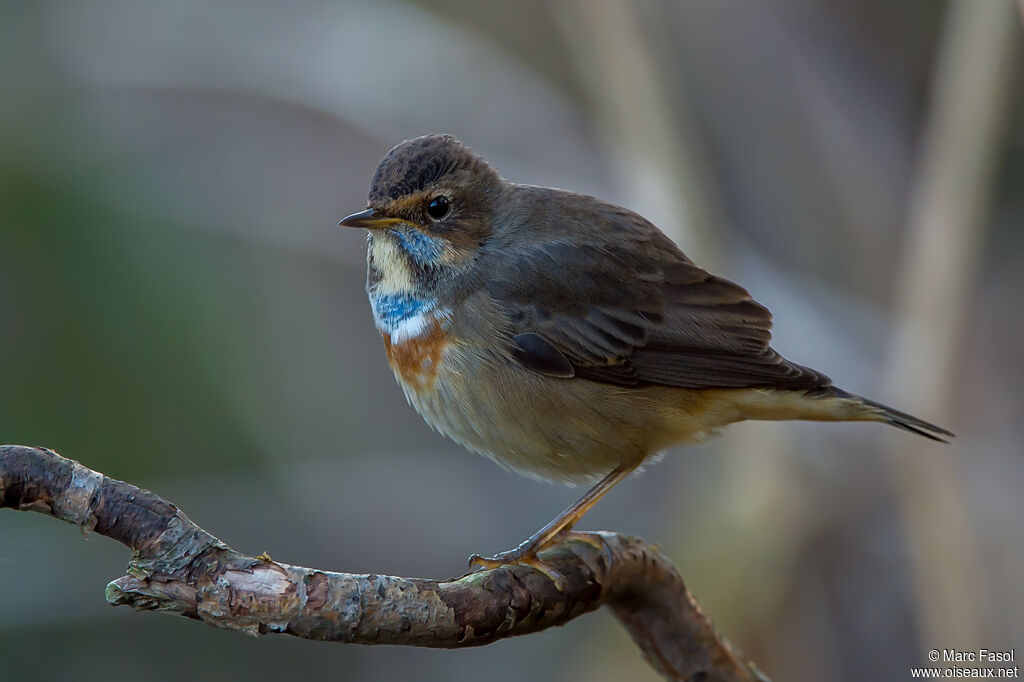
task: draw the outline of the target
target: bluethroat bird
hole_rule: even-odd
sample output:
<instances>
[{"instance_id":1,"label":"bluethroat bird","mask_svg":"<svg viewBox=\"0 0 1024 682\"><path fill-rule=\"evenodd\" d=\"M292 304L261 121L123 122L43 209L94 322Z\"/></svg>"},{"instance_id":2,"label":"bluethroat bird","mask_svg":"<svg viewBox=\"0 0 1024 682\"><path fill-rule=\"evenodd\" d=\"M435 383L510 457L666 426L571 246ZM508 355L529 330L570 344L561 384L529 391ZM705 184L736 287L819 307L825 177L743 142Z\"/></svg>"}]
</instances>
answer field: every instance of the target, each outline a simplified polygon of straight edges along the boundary
<instances>
[{"instance_id":1,"label":"bluethroat bird","mask_svg":"<svg viewBox=\"0 0 1024 682\"><path fill-rule=\"evenodd\" d=\"M397 144L381 161L371 181L367 209L342 219L340 226L368 229L367 292L390 366L410 403L436 431L506 467L540 479L597 483L581 498L518 547L491 558L471 557L471 565L489 568L525 562L558 579L537 554L567 531L610 489L654 454L672 445L700 441L725 425L745 420L879 421L940 441L953 435L943 428L837 388L825 374L786 360L770 347L771 314L742 287L697 266L659 229L635 212L586 195L505 181L482 159L450 135L428 135Z\"/></svg>"}]
</instances>

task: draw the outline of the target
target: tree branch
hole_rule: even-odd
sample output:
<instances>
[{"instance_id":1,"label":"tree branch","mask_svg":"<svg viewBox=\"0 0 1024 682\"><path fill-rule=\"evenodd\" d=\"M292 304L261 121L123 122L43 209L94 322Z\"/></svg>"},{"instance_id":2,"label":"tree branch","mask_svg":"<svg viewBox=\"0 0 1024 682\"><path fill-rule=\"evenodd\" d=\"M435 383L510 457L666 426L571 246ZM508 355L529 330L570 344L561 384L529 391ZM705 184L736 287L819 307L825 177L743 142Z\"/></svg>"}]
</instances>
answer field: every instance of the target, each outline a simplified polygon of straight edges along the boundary
<instances>
[{"instance_id":1,"label":"tree branch","mask_svg":"<svg viewBox=\"0 0 1024 682\"><path fill-rule=\"evenodd\" d=\"M123 543L134 552L126 575L106 586L107 603L167 612L255 635L278 632L313 640L451 648L484 645L505 637L533 633L568 621L608 604L653 666L669 680L747 681L767 679L717 634L686 588L675 567L653 547L639 539L605 532L589 534L593 543L569 540L543 553L544 560L566 578L562 592L543 574L525 566L510 566L445 581L329 572L279 563L266 556L252 557L235 551L188 519L176 506L148 491L103 475L46 449L22 446L0 446L0 507L44 513Z\"/></svg>"}]
</instances>

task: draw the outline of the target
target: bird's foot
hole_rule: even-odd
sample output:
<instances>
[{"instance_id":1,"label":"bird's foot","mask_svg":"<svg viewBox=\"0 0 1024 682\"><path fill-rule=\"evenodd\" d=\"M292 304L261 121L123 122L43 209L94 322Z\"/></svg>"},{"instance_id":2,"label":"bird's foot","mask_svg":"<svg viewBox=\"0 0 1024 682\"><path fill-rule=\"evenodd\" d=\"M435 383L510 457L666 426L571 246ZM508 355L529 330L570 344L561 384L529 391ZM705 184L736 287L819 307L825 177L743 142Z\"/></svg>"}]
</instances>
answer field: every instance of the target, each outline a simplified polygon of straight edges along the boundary
<instances>
[{"instance_id":1,"label":"bird's foot","mask_svg":"<svg viewBox=\"0 0 1024 682\"><path fill-rule=\"evenodd\" d=\"M485 557L474 553L469 559L469 565L471 569L493 570L504 566L520 564L532 567L549 578L560 592L564 589L566 578L539 557L538 552L565 541L576 541L585 543L603 551L607 551L607 546L598 534L565 530L544 542L529 540L511 550L501 552L491 557Z\"/></svg>"},{"instance_id":2,"label":"bird's foot","mask_svg":"<svg viewBox=\"0 0 1024 682\"><path fill-rule=\"evenodd\" d=\"M537 556L540 547L531 547L534 543L527 541L514 549L501 552L491 557L487 557L477 554L471 555L469 559L470 569L491 570L510 565L524 565L529 566L542 573L553 582L557 590L562 591L565 585L565 579L561 574Z\"/></svg>"}]
</instances>

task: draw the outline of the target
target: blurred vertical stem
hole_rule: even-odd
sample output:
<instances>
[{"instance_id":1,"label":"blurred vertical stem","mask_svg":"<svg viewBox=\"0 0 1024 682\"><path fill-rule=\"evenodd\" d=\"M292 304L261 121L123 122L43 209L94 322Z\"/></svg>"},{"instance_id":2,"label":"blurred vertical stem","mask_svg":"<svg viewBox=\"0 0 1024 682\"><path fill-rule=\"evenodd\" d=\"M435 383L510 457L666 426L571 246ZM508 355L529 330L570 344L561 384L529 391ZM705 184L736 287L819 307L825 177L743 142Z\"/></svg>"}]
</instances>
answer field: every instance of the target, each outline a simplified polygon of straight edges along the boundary
<instances>
[{"instance_id":1,"label":"blurred vertical stem","mask_svg":"<svg viewBox=\"0 0 1024 682\"><path fill-rule=\"evenodd\" d=\"M721 221L699 135L685 100L679 69L669 72L651 50L652 41L645 33L640 10L658 11L648 3L629 3L618 0L571 0L550 4L569 54L588 99L617 186L625 192L622 203L642 213L699 263L713 270L721 263L717 237ZM619 679L631 676L632 660L608 637L596 648L603 653L589 656L584 670L571 671L581 679Z\"/></svg>"},{"instance_id":2,"label":"blurred vertical stem","mask_svg":"<svg viewBox=\"0 0 1024 682\"><path fill-rule=\"evenodd\" d=\"M638 210L665 232L695 261L713 271L722 268L727 257L720 245L723 224L718 198L699 132L687 103L681 69L660 62L651 48L653 37L645 34L642 10L658 11L650 2L629 3L618 0L574 0L553 5L572 60L589 99L605 147L609 149L616 182L626 192L627 206ZM753 555L762 561L762 576L780 570L792 554L791 548L802 529L800 500L792 495L787 483L795 479L792 460L771 456L771 452L789 449L788 433L779 429L769 432L748 430L727 435L718 445L719 461L724 470L722 496L743 502L729 506L717 520L702 519L699 529L684 519L681 506L664 510L667 517L677 519L678 536L670 542L679 549L687 546L696 531L718 543L714 551L718 566L747 567ZM747 583L747 571L717 572L716 596L760 616L772 612L776 593ZM589 672L600 671L607 680L622 677L626 671L616 669L624 660L609 642L602 656L593 660ZM769 512L777 517L784 514L793 521L779 526L793 529L784 537L769 537L748 521ZM647 25L658 26L655 16ZM757 451L758 458L743 456Z\"/></svg>"},{"instance_id":3,"label":"blurred vertical stem","mask_svg":"<svg viewBox=\"0 0 1024 682\"><path fill-rule=\"evenodd\" d=\"M955 396L958 351L984 243L991 187L1008 108L1018 23L1011 0L958 0L949 4L939 48L915 182L910 195L907 236L896 285L895 319L900 323L889 354L888 395L894 403L957 430L950 403ZM906 530L908 534L922 646L930 647L966 647L984 643L979 602L985 583L973 551L972 525L960 475L964 450L955 446L943 449L925 441L892 438L892 447L900 451L895 458Z\"/></svg>"},{"instance_id":4,"label":"blurred vertical stem","mask_svg":"<svg viewBox=\"0 0 1024 682\"><path fill-rule=\"evenodd\" d=\"M626 191L630 204L642 212L699 262L712 266L717 264L716 226L719 222L699 137L689 111L683 103L681 85L667 82L649 47L651 41L643 32L637 5L616 0L573 0L552 5L571 57L587 93L606 148L612 151L611 166L618 185Z\"/></svg>"}]
</instances>

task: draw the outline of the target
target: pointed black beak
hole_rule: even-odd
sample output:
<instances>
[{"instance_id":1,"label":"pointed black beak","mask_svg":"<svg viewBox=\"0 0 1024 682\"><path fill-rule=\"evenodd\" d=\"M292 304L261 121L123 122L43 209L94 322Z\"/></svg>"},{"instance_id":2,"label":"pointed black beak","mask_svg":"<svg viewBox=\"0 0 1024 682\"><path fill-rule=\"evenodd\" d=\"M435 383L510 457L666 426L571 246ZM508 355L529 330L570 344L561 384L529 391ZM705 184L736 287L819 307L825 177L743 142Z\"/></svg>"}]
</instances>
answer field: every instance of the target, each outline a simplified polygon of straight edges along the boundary
<instances>
[{"instance_id":1,"label":"pointed black beak","mask_svg":"<svg viewBox=\"0 0 1024 682\"><path fill-rule=\"evenodd\" d=\"M369 208L366 210L349 215L338 222L339 226L355 228L376 229L386 228L391 225L403 221L385 216L375 209Z\"/></svg>"}]
</instances>

